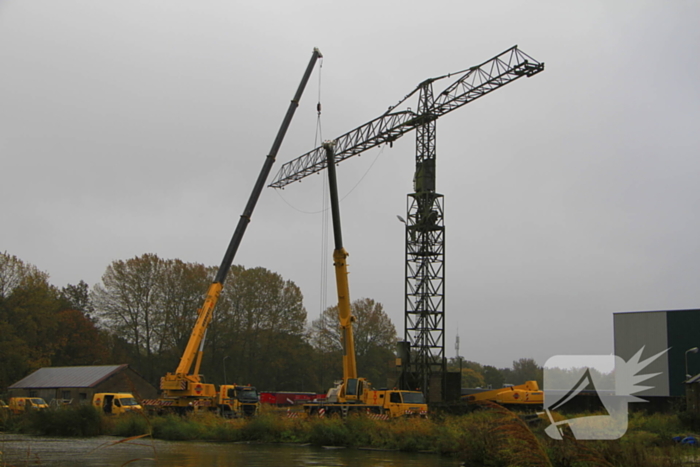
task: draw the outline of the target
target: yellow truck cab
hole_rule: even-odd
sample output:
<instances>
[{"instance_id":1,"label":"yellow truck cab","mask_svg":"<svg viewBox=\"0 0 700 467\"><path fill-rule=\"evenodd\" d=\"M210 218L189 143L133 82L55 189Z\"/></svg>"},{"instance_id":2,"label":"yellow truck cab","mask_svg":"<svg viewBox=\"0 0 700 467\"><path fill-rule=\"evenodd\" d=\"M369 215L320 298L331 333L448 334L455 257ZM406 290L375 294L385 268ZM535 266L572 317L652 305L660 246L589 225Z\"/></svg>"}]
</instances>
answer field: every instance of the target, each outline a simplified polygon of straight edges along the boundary
<instances>
[{"instance_id":1,"label":"yellow truck cab","mask_svg":"<svg viewBox=\"0 0 700 467\"><path fill-rule=\"evenodd\" d=\"M9 409L15 414L19 414L24 412L27 410L42 410L48 408L48 404L46 403L44 399L35 397L13 397L9 399Z\"/></svg>"},{"instance_id":2,"label":"yellow truck cab","mask_svg":"<svg viewBox=\"0 0 700 467\"><path fill-rule=\"evenodd\" d=\"M221 385L219 393L217 395L217 405L219 414L227 418L249 417L257 414L260 407L259 396L255 387L248 385L243 385Z\"/></svg>"},{"instance_id":3,"label":"yellow truck cab","mask_svg":"<svg viewBox=\"0 0 700 467\"><path fill-rule=\"evenodd\" d=\"M427 416L428 407L424 400L423 394L418 391L392 390L370 390L367 396L366 403L373 406L377 404L382 407L381 412L387 414L392 418L407 416L419 416L423 417Z\"/></svg>"},{"instance_id":4,"label":"yellow truck cab","mask_svg":"<svg viewBox=\"0 0 700 467\"><path fill-rule=\"evenodd\" d=\"M142 406L139 404L131 393L96 393L93 397L93 405L100 410L107 414L119 415L132 412L142 412Z\"/></svg>"}]
</instances>

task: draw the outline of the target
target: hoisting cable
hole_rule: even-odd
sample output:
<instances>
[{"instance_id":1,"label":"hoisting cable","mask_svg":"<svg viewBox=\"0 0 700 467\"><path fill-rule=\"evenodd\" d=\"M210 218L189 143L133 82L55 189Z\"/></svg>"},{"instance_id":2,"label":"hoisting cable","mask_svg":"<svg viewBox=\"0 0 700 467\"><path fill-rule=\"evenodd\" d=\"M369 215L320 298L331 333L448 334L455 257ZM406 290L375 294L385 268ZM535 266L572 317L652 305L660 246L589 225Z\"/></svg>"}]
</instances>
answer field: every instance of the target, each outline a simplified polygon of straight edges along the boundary
<instances>
[{"instance_id":1,"label":"hoisting cable","mask_svg":"<svg viewBox=\"0 0 700 467\"><path fill-rule=\"evenodd\" d=\"M319 310L320 318L323 319L323 313L327 306L327 300L328 278L329 271L328 262L329 258L328 247L329 243L328 239L329 231L329 206L328 181L326 177L323 177L322 192L321 240L320 244L321 252L321 268L319 290ZM322 139L322 126L321 122L322 110L321 98L322 82L322 58L319 63L318 82L317 119L315 139L313 147L319 146Z\"/></svg>"}]
</instances>

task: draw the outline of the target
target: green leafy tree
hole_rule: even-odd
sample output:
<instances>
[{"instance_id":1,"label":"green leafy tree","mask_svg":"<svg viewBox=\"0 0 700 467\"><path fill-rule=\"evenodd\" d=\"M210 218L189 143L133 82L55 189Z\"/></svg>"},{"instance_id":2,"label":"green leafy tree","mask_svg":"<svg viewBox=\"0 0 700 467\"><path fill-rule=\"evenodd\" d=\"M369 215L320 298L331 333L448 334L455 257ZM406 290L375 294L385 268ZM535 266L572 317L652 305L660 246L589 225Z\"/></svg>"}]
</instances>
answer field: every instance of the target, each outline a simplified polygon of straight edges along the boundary
<instances>
[{"instance_id":1,"label":"green leafy tree","mask_svg":"<svg viewBox=\"0 0 700 467\"><path fill-rule=\"evenodd\" d=\"M0 320L0 358L3 362L0 366L0 392L4 392L5 388L25 376L33 369L27 357L30 351L29 346L18 334L16 328L4 320Z\"/></svg>"},{"instance_id":2,"label":"green leafy tree","mask_svg":"<svg viewBox=\"0 0 700 467\"><path fill-rule=\"evenodd\" d=\"M461 388L482 388L486 386L482 365L476 362L465 360L460 357L448 359L447 369L451 372L461 372Z\"/></svg>"},{"instance_id":3,"label":"green leafy tree","mask_svg":"<svg viewBox=\"0 0 700 467\"><path fill-rule=\"evenodd\" d=\"M35 266L25 263L17 257L3 252L0 257L0 388L3 388L39 368L50 365L55 351L55 334L57 329L56 314L61 308L58 290L48 283L48 274L38 270Z\"/></svg>"},{"instance_id":4,"label":"green leafy tree","mask_svg":"<svg viewBox=\"0 0 700 467\"><path fill-rule=\"evenodd\" d=\"M65 308L68 309L77 310L83 313L86 317L90 318L90 315L95 311L90 298L90 292L88 284L81 280L77 285L68 284L67 286L61 289L60 296L63 301L65 301Z\"/></svg>"},{"instance_id":5,"label":"green leafy tree","mask_svg":"<svg viewBox=\"0 0 700 467\"><path fill-rule=\"evenodd\" d=\"M484 376L480 373L473 369L469 368L464 368L462 371L462 377L461 379L462 383L462 387L469 388L483 388L486 386Z\"/></svg>"},{"instance_id":6,"label":"green leafy tree","mask_svg":"<svg viewBox=\"0 0 700 467\"><path fill-rule=\"evenodd\" d=\"M232 277L228 280L216 312L217 316L210 329L215 335L210 344L211 355L223 363L223 356L229 356L228 366L232 369L229 380L256 384L259 388L297 390L303 381L312 380L308 363L310 348L306 342L305 330L307 313L303 305L303 296L299 288L291 281L285 280L278 274L261 267L248 269L238 266L233 272Z\"/></svg>"},{"instance_id":7,"label":"green leafy tree","mask_svg":"<svg viewBox=\"0 0 700 467\"><path fill-rule=\"evenodd\" d=\"M543 368L538 365L533 358L521 358L518 360L513 362L512 374L513 384L522 384L528 381L536 381L542 388L543 382Z\"/></svg>"},{"instance_id":8,"label":"green leafy tree","mask_svg":"<svg viewBox=\"0 0 700 467\"><path fill-rule=\"evenodd\" d=\"M48 366L104 363L108 355L104 342L104 335L99 332L87 314L91 309L87 284L81 281L77 286L70 285L60 290L48 283L48 274L14 256L2 252L0 261L0 390L39 368Z\"/></svg>"},{"instance_id":9,"label":"green leafy tree","mask_svg":"<svg viewBox=\"0 0 700 467\"><path fill-rule=\"evenodd\" d=\"M55 346L55 351L52 361L52 366L69 366L105 364L110 363L109 353L105 345L103 337L93 322L81 310L67 309L57 313L56 319L58 324L54 338Z\"/></svg>"},{"instance_id":10,"label":"green leafy tree","mask_svg":"<svg viewBox=\"0 0 700 467\"><path fill-rule=\"evenodd\" d=\"M506 376L497 368L493 366L489 365L484 365L483 368L482 373L484 377L485 386L493 388L493 389L502 387L505 382L506 384Z\"/></svg>"}]
</instances>

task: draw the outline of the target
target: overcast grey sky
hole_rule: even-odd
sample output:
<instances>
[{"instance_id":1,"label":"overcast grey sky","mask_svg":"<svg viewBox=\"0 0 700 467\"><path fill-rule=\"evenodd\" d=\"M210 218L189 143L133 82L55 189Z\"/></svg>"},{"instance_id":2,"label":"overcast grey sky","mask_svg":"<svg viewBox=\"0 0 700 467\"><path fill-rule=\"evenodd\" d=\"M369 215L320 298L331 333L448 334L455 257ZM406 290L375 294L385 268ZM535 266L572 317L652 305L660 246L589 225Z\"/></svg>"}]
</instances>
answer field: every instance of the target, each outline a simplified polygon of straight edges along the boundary
<instances>
[{"instance_id":1,"label":"overcast grey sky","mask_svg":"<svg viewBox=\"0 0 700 467\"><path fill-rule=\"evenodd\" d=\"M521 357L533 357L541 364L556 354L603 354L612 352L612 312L700 308L699 176L700 70L700 3L694 0L650 1L384 1L183 1L5 0L0 3L0 143L2 225L0 248L49 273L57 287L83 280L93 287L111 262L147 253L218 266L314 47L325 54L321 71L315 70L273 169L315 147L316 101L322 96L322 139L330 139L375 118L427 78L477 65L514 45L546 65L544 73L511 84L438 120L437 136L438 191L445 194L447 355L453 356L457 328L464 358L502 367ZM409 133L390 148L374 149L339 166L344 238L349 257L351 298L370 297L382 303L403 336L404 239L396 214L405 215L407 193L412 191L415 135ZM311 321L321 311L323 177L315 176L282 191L264 190L235 262L247 267L264 266L301 286ZM334 301L333 276L328 279L328 306Z\"/></svg>"}]
</instances>

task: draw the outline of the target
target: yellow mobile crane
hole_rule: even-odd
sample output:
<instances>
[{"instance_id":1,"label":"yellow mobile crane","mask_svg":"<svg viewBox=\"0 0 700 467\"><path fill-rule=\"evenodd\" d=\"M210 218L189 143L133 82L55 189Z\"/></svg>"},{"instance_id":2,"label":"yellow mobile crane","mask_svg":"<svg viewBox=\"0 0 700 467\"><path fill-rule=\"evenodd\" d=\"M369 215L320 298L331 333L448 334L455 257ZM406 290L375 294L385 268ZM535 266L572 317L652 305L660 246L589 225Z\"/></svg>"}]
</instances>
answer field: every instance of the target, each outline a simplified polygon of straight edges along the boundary
<instances>
[{"instance_id":1,"label":"yellow mobile crane","mask_svg":"<svg viewBox=\"0 0 700 467\"><path fill-rule=\"evenodd\" d=\"M502 388L482 391L480 390L474 390L468 394L461 396L461 400L470 404L476 404L482 401L491 401L499 404L513 407L524 406L535 406L542 407L544 400L544 393L539 387L537 381L528 381L523 384L506 386Z\"/></svg>"},{"instance_id":2,"label":"yellow mobile crane","mask_svg":"<svg viewBox=\"0 0 700 467\"><path fill-rule=\"evenodd\" d=\"M304 408L308 415L339 414L344 416L350 413L382 414L388 417L396 417L408 415L427 416L427 408L422 393L418 391L394 390L374 390L367 379L358 377L352 324L355 320L351 310L349 292L347 262L348 253L343 246L334 155L334 142L325 142L323 146L326 151L335 249L333 254L338 300L339 318L343 351L343 379L337 386L329 390L325 401L305 404Z\"/></svg>"},{"instance_id":3,"label":"yellow mobile crane","mask_svg":"<svg viewBox=\"0 0 700 467\"><path fill-rule=\"evenodd\" d=\"M217 390L214 384L205 383L200 373L205 337L225 280L261 192L265 184L282 142L315 64L322 55L318 49L314 49L312 56L295 95L292 100L269 154L265 161L244 211L240 218L227 250L213 282L209 288L203 305L198 311L198 317L179 364L174 373L168 373L161 378L160 387L163 392L159 399L142 401L144 406L162 408L167 407L177 412L183 412L200 408L217 409L228 415L251 414L256 412L259 404L256 389L250 386L223 385Z\"/></svg>"}]
</instances>

